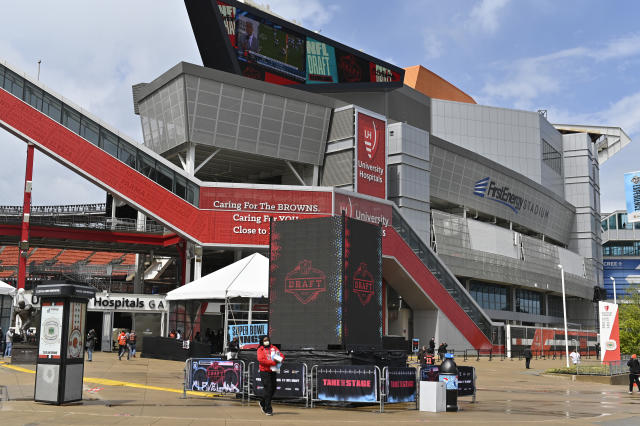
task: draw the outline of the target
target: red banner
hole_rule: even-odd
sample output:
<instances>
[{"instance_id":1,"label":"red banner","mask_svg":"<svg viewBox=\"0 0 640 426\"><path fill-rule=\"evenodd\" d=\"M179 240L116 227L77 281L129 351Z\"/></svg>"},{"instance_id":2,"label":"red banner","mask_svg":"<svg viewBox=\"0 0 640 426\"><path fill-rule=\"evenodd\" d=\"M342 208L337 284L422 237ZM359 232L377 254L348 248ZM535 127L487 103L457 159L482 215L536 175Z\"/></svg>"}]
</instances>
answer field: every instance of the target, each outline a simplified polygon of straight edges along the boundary
<instances>
[{"instance_id":1,"label":"red banner","mask_svg":"<svg viewBox=\"0 0 640 426\"><path fill-rule=\"evenodd\" d=\"M269 245L269 217L276 221L293 220L317 217L328 216L332 215L332 193L321 191L275 190L245 188L201 187L200 204L202 210L211 209L210 232L208 242L226 244Z\"/></svg>"},{"instance_id":2,"label":"red banner","mask_svg":"<svg viewBox=\"0 0 640 426\"><path fill-rule=\"evenodd\" d=\"M381 198L386 200L386 125L385 121L371 117L371 116L358 112L357 119L357 150L356 183L357 192Z\"/></svg>"},{"instance_id":3,"label":"red banner","mask_svg":"<svg viewBox=\"0 0 640 426\"><path fill-rule=\"evenodd\" d=\"M383 228L383 238L387 235L386 228L392 225L392 206L387 204L377 202L336 192L335 197L335 206L334 211L335 215L340 215L344 211L346 216L374 224L382 224Z\"/></svg>"}]
</instances>

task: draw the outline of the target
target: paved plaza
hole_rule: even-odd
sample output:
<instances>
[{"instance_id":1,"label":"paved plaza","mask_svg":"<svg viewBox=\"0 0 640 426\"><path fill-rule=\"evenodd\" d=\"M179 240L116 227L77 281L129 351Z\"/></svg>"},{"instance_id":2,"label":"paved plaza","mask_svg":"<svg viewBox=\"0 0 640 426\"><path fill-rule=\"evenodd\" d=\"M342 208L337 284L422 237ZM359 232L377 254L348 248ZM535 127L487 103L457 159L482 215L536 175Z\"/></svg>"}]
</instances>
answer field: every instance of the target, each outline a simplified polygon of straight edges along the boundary
<instances>
[{"instance_id":1,"label":"paved plaza","mask_svg":"<svg viewBox=\"0 0 640 426\"><path fill-rule=\"evenodd\" d=\"M461 413L430 413L413 410L410 406L385 405L385 413L379 414L376 406L347 409L321 406L311 409L289 404L274 404L274 417L265 417L255 402L248 406L231 397L206 397L191 395L186 399L180 399L184 363L141 358L118 361L116 354L95 353L93 363L86 363L83 402L62 406L33 403L34 366L17 366L6 363L0 364L0 425L68 424L184 425L191 424L237 425L280 424L347 424L351 425L437 423L462 424L476 424L557 423L631 425L640 424L640 393L629 395L626 387L571 380L571 378L542 375L544 369L564 365L564 360L532 360L532 370L524 370L524 361L495 359L491 361L485 358L464 362L459 358L459 364L476 366L478 376L477 403L471 403L469 398L460 398Z\"/></svg>"}]
</instances>

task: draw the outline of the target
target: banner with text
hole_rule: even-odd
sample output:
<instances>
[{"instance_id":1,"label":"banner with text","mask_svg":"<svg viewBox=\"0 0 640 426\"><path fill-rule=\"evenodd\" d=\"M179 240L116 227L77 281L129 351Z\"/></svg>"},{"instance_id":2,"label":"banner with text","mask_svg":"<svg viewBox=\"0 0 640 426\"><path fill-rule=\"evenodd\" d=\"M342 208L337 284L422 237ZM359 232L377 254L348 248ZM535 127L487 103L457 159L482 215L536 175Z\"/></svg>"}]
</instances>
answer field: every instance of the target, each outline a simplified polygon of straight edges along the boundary
<instances>
[{"instance_id":1,"label":"banner with text","mask_svg":"<svg viewBox=\"0 0 640 426\"><path fill-rule=\"evenodd\" d=\"M374 402L378 401L378 370L373 366L318 366L317 371L317 396L319 400L334 401L363 402Z\"/></svg>"},{"instance_id":2,"label":"banner with text","mask_svg":"<svg viewBox=\"0 0 640 426\"><path fill-rule=\"evenodd\" d=\"M627 213L627 218L628 222L640 222L640 171L626 173L624 174L625 190Z\"/></svg>"},{"instance_id":3,"label":"banner with text","mask_svg":"<svg viewBox=\"0 0 640 426\"><path fill-rule=\"evenodd\" d=\"M357 192L381 198L386 199L387 186L386 181L386 121L375 118L358 111L357 116L356 180L356 188Z\"/></svg>"},{"instance_id":4,"label":"banner with text","mask_svg":"<svg viewBox=\"0 0 640 426\"><path fill-rule=\"evenodd\" d=\"M607 362L610 361L618 361L621 359L620 354L619 333L618 304L609 303L600 301L599 306L600 339L601 341L601 361Z\"/></svg>"},{"instance_id":5,"label":"banner with text","mask_svg":"<svg viewBox=\"0 0 640 426\"><path fill-rule=\"evenodd\" d=\"M225 361L218 358L193 358L189 360L188 371L188 389L195 391L212 392L235 393L240 393L242 389L243 366L241 362L237 361Z\"/></svg>"},{"instance_id":6,"label":"banner with text","mask_svg":"<svg viewBox=\"0 0 640 426\"><path fill-rule=\"evenodd\" d=\"M228 331L229 339L230 341L237 337L238 337L240 349L247 349L258 348L260 336L267 335L268 333L268 323L261 323L259 324L230 325Z\"/></svg>"},{"instance_id":7,"label":"banner with text","mask_svg":"<svg viewBox=\"0 0 640 426\"><path fill-rule=\"evenodd\" d=\"M305 397L306 381L306 366L302 363L292 363L284 362L281 367L280 372L276 377L276 390L274 394L274 398L301 398ZM251 374L255 396L261 396L264 389L259 371L259 367L257 363L252 363L251 368Z\"/></svg>"},{"instance_id":8,"label":"banner with text","mask_svg":"<svg viewBox=\"0 0 640 426\"><path fill-rule=\"evenodd\" d=\"M386 371L386 385L387 403L413 402L416 398L416 372L414 368L410 367L389 367Z\"/></svg>"},{"instance_id":9,"label":"banner with text","mask_svg":"<svg viewBox=\"0 0 640 426\"><path fill-rule=\"evenodd\" d=\"M475 367L465 366L458 366L458 396L471 396L475 395Z\"/></svg>"}]
</instances>

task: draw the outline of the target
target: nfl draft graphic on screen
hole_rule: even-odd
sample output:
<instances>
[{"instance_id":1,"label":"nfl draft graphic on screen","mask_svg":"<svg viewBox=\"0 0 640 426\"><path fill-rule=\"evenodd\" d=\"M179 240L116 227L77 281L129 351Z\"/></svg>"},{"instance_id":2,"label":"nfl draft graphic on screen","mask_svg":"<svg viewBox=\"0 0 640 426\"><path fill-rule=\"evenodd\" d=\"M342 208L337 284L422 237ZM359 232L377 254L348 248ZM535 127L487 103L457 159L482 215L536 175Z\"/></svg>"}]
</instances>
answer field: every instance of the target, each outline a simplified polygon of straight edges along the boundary
<instances>
[{"instance_id":1,"label":"nfl draft graphic on screen","mask_svg":"<svg viewBox=\"0 0 640 426\"><path fill-rule=\"evenodd\" d=\"M618 304L609 303L600 301L599 306L600 337L601 341L601 361L607 362L610 361L620 361L619 332L618 309Z\"/></svg>"}]
</instances>

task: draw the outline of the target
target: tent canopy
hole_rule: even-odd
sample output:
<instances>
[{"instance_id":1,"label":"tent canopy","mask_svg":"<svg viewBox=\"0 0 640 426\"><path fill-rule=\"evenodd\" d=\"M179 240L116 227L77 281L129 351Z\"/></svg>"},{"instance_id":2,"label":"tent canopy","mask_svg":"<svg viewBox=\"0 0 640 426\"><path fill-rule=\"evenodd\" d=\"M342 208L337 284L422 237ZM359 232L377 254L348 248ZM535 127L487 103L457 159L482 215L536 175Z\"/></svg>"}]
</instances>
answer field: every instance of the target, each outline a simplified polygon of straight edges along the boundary
<instances>
[{"instance_id":1,"label":"tent canopy","mask_svg":"<svg viewBox=\"0 0 640 426\"><path fill-rule=\"evenodd\" d=\"M186 300L199 300L222 299L236 297L259 298L268 296L269 264L268 258L257 253L255 253L247 257L167 293L167 300L171 301Z\"/></svg>"},{"instance_id":2,"label":"tent canopy","mask_svg":"<svg viewBox=\"0 0 640 426\"><path fill-rule=\"evenodd\" d=\"M0 295L12 295L16 292L16 288L2 281L0 281Z\"/></svg>"}]
</instances>

